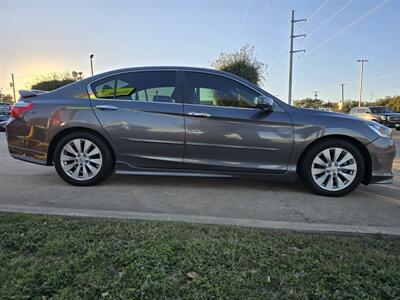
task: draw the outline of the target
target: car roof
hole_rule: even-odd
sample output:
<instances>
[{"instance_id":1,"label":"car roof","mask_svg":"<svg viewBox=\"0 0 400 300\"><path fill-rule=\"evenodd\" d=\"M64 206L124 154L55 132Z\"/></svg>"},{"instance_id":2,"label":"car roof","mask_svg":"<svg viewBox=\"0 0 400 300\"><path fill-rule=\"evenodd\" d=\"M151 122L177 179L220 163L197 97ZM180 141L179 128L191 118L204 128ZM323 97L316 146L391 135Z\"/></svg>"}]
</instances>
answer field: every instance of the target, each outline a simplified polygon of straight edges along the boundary
<instances>
[{"instance_id":1,"label":"car roof","mask_svg":"<svg viewBox=\"0 0 400 300\"><path fill-rule=\"evenodd\" d=\"M192 71L203 72L217 74L223 74L227 76L234 77L241 80L247 81L247 80L236 75L231 73L219 70L208 68L201 67L179 66L140 66L138 67L130 67L118 69L115 69L94 75L92 78L104 77L109 75L128 72L137 71L144 71L159 70Z\"/></svg>"},{"instance_id":2,"label":"car roof","mask_svg":"<svg viewBox=\"0 0 400 300\"><path fill-rule=\"evenodd\" d=\"M80 84L88 84L100 80L109 76L117 75L123 73L135 72L144 71L157 71L161 70L182 71L189 71L202 72L211 74L222 75L236 80L246 84L257 90L262 93L262 92L266 92L257 85L252 83L245 79L232 73L227 72L214 69L198 67L178 66L143 66L141 67L132 67L117 69L112 70L101 73L95 74L94 76L88 77L76 82L69 84L71 85ZM64 88L62 86L61 88L53 91L53 92ZM70 85L64 86L66 87Z\"/></svg>"}]
</instances>

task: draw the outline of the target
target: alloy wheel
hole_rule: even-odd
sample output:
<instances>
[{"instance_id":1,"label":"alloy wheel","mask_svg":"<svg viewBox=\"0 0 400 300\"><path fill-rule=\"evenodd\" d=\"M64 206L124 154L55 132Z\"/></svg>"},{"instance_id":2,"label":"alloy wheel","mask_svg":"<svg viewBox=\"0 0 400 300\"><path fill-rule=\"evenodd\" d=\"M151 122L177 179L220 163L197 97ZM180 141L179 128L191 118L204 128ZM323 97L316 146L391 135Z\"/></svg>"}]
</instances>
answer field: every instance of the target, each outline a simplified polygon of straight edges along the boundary
<instances>
[{"instance_id":1,"label":"alloy wheel","mask_svg":"<svg viewBox=\"0 0 400 300\"><path fill-rule=\"evenodd\" d=\"M339 191L344 189L352 183L356 177L357 173L357 163L354 156L348 151L338 147L329 148L322 151L315 157L312 163L311 168L312 177L315 183L322 189L330 191Z\"/></svg>"},{"instance_id":2,"label":"alloy wheel","mask_svg":"<svg viewBox=\"0 0 400 300\"><path fill-rule=\"evenodd\" d=\"M61 152L60 159L61 166L64 172L70 177L76 180L82 181L91 179L97 175L102 167L103 161L101 152L98 146L94 143L86 139L74 139L65 144Z\"/></svg>"}]
</instances>

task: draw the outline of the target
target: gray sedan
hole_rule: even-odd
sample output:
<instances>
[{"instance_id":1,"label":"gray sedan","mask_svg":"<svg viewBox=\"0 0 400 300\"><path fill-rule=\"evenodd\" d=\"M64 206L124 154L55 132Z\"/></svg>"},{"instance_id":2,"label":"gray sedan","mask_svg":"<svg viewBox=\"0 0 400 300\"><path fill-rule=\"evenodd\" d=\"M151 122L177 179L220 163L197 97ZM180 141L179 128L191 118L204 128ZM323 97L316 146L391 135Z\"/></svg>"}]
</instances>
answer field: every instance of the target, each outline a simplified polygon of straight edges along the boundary
<instances>
[{"instance_id":1,"label":"gray sedan","mask_svg":"<svg viewBox=\"0 0 400 300\"><path fill-rule=\"evenodd\" d=\"M231 74L214 70L182 67L148 67L116 70L91 77L50 92L32 91L20 91L21 98L12 111L13 118L7 127L8 148L14 158L49 166L54 165L59 175L68 183L80 186L94 185L107 178L115 170L118 174L229 177L249 177L270 180L301 181L315 193L330 196L341 196L353 190L361 183L368 184L391 179L395 148L390 129L377 123L341 114L296 108L288 105L250 82Z\"/></svg>"}]
</instances>

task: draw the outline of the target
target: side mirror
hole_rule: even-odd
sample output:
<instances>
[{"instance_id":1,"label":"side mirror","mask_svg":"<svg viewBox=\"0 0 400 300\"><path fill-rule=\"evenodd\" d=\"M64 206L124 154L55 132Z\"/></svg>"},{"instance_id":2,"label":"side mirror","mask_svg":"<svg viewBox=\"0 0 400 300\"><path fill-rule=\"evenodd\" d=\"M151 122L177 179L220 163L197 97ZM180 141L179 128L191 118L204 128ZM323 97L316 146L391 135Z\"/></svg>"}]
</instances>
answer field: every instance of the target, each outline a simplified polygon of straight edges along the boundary
<instances>
[{"instance_id":1,"label":"side mirror","mask_svg":"<svg viewBox=\"0 0 400 300\"><path fill-rule=\"evenodd\" d=\"M267 112L268 111L273 111L274 100L271 98L263 95L256 98L256 107L262 110Z\"/></svg>"}]
</instances>

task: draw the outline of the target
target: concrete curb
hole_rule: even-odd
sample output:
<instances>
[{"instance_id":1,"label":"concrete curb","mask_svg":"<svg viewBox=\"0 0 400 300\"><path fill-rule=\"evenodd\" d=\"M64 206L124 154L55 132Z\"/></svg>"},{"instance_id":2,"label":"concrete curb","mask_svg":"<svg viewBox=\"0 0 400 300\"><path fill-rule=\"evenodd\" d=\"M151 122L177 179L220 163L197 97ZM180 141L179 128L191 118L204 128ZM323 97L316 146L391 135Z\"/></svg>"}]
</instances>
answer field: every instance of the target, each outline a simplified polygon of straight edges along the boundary
<instances>
[{"instance_id":1,"label":"concrete curb","mask_svg":"<svg viewBox=\"0 0 400 300\"><path fill-rule=\"evenodd\" d=\"M53 208L32 206L0 205L0 211L5 212L27 213L34 214L87 217L126 219L160 221L167 221L193 223L202 224L225 225L249 227L275 229L316 232L346 233L357 234L376 234L400 236L400 227L387 227L379 226L357 225L328 224L318 223L291 222L243 219L203 216L164 214L120 211L100 210L69 209L67 208Z\"/></svg>"}]
</instances>

